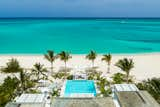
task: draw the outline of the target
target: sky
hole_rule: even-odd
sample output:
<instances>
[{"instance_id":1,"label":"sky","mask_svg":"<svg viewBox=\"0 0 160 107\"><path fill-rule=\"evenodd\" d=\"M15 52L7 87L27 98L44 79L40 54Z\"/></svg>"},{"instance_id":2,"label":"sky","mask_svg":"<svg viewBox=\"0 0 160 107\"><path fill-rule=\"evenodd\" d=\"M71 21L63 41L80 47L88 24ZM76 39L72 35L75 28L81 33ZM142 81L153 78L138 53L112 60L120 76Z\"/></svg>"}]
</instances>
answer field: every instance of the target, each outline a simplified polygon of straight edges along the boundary
<instances>
[{"instance_id":1,"label":"sky","mask_svg":"<svg viewBox=\"0 0 160 107\"><path fill-rule=\"evenodd\" d=\"M160 17L160 0L0 0L0 17Z\"/></svg>"}]
</instances>

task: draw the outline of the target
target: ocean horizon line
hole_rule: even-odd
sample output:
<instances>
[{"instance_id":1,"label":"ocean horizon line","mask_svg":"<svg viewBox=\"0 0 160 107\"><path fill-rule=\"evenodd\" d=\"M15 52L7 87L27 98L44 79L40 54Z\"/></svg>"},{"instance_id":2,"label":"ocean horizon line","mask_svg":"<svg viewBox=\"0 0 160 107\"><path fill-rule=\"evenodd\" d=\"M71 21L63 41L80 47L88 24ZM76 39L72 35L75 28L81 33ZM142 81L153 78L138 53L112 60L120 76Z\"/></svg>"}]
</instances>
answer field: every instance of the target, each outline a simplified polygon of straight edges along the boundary
<instances>
[{"instance_id":1,"label":"ocean horizon line","mask_svg":"<svg viewBox=\"0 0 160 107\"><path fill-rule=\"evenodd\" d=\"M0 19L160 19L160 17L0 17Z\"/></svg>"}]
</instances>

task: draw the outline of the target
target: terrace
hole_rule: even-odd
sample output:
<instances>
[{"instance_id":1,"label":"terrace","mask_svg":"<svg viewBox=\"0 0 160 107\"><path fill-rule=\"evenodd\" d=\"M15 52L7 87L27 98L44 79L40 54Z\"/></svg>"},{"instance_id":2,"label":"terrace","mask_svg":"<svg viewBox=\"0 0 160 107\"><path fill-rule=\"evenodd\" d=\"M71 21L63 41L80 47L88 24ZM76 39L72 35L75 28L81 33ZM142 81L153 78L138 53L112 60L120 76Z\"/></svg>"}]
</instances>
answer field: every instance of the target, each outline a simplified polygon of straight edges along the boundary
<instances>
[{"instance_id":1,"label":"terrace","mask_svg":"<svg viewBox=\"0 0 160 107\"><path fill-rule=\"evenodd\" d=\"M5 106L8 107L38 107L36 106L43 107L159 107L159 105L151 96L148 92L144 91L139 91L137 87L133 84L115 84L112 89L112 96L104 97L91 97L93 98L85 97L69 97L71 96L65 97L55 97L49 98L51 97L47 94L23 94L19 97L15 99L15 102L9 103Z\"/></svg>"}]
</instances>

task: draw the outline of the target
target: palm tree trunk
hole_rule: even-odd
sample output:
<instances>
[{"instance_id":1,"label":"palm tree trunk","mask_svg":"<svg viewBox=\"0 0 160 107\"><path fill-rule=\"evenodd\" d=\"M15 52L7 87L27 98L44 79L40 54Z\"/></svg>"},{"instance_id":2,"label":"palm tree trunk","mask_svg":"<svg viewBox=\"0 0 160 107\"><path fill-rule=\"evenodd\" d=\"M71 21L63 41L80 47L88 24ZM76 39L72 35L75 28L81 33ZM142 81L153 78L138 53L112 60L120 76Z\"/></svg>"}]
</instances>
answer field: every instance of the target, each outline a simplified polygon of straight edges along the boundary
<instances>
[{"instance_id":1,"label":"palm tree trunk","mask_svg":"<svg viewBox=\"0 0 160 107\"><path fill-rule=\"evenodd\" d=\"M66 61L65 60L65 70L67 67Z\"/></svg>"},{"instance_id":2,"label":"palm tree trunk","mask_svg":"<svg viewBox=\"0 0 160 107\"><path fill-rule=\"evenodd\" d=\"M21 84L22 90L22 94L25 90L25 84L23 80L22 80Z\"/></svg>"},{"instance_id":3,"label":"palm tree trunk","mask_svg":"<svg viewBox=\"0 0 160 107\"><path fill-rule=\"evenodd\" d=\"M108 62L108 71L106 72L110 73L110 64Z\"/></svg>"},{"instance_id":4,"label":"palm tree trunk","mask_svg":"<svg viewBox=\"0 0 160 107\"><path fill-rule=\"evenodd\" d=\"M127 85L129 82L129 73L127 73L126 79L127 81Z\"/></svg>"},{"instance_id":5,"label":"palm tree trunk","mask_svg":"<svg viewBox=\"0 0 160 107\"><path fill-rule=\"evenodd\" d=\"M92 69L94 66L94 60L92 60Z\"/></svg>"},{"instance_id":6,"label":"palm tree trunk","mask_svg":"<svg viewBox=\"0 0 160 107\"><path fill-rule=\"evenodd\" d=\"M65 71L67 74L67 65L66 61L64 61L65 63Z\"/></svg>"},{"instance_id":7,"label":"palm tree trunk","mask_svg":"<svg viewBox=\"0 0 160 107\"><path fill-rule=\"evenodd\" d=\"M37 77L38 82L40 78L40 74L38 72Z\"/></svg>"},{"instance_id":8,"label":"palm tree trunk","mask_svg":"<svg viewBox=\"0 0 160 107\"><path fill-rule=\"evenodd\" d=\"M53 74L53 62L51 62L51 71Z\"/></svg>"},{"instance_id":9,"label":"palm tree trunk","mask_svg":"<svg viewBox=\"0 0 160 107\"><path fill-rule=\"evenodd\" d=\"M21 82L21 88L23 94L25 88L24 83L24 75L22 71L21 71L19 75L20 75L19 79Z\"/></svg>"},{"instance_id":10,"label":"palm tree trunk","mask_svg":"<svg viewBox=\"0 0 160 107\"><path fill-rule=\"evenodd\" d=\"M108 66L107 72L110 73L110 66Z\"/></svg>"}]
</instances>

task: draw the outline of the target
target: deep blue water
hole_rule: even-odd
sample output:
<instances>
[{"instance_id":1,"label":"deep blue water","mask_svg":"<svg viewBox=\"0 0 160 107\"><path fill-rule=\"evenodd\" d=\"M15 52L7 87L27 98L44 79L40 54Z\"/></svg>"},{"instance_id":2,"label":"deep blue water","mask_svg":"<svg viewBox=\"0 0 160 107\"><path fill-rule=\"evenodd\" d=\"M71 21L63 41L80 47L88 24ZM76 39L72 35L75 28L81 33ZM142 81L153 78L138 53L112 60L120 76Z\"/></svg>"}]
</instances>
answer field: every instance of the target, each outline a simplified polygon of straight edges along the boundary
<instances>
[{"instance_id":1,"label":"deep blue water","mask_svg":"<svg viewBox=\"0 0 160 107\"><path fill-rule=\"evenodd\" d=\"M0 54L39 54L44 53L48 50L51 49L57 52L64 50L74 54L84 54L91 50L95 50L99 53L141 53L160 52L160 19L126 19L120 18L122 19L0 19Z\"/></svg>"}]
</instances>

